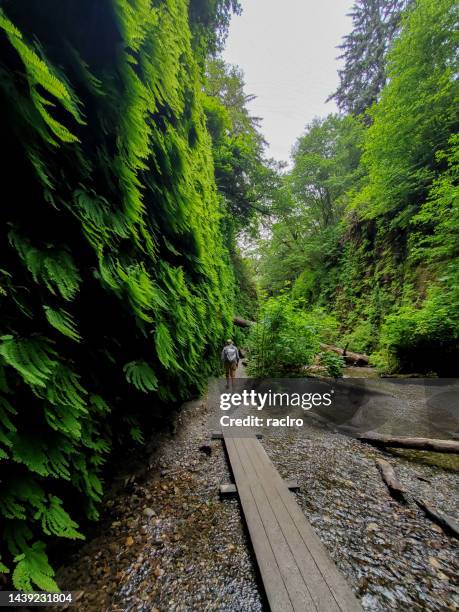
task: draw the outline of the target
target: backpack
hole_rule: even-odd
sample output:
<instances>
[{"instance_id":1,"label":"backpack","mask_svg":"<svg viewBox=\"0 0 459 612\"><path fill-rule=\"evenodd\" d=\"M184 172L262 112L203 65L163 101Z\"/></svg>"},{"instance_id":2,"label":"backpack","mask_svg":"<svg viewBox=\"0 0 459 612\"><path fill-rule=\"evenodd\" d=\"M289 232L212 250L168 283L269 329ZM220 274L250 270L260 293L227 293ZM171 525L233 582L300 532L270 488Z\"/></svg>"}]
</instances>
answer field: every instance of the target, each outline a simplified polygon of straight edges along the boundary
<instances>
[{"instance_id":1,"label":"backpack","mask_svg":"<svg viewBox=\"0 0 459 612\"><path fill-rule=\"evenodd\" d=\"M237 348L233 345L231 345L225 347L224 352L225 362L230 363L235 363L237 362L238 354Z\"/></svg>"}]
</instances>

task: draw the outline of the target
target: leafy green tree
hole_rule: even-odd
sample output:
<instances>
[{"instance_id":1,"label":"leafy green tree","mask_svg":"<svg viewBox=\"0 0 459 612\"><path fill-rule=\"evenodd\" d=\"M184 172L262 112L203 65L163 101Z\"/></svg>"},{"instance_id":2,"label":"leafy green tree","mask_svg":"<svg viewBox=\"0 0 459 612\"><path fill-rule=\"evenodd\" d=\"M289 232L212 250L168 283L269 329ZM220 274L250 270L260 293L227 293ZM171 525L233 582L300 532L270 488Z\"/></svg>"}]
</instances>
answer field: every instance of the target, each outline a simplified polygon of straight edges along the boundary
<instances>
[{"instance_id":1,"label":"leafy green tree","mask_svg":"<svg viewBox=\"0 0 459 612\"><path fill-rule=\"evenodd\" d=\"M326 274L324 268L339 251L340 225L344 210L349 201L349 191L359 187L363 177L363 171L359 163L360 149L364 128L360 122L352 117L331 115L324 119L315 119L306 129L305 134L298 139L293 153L294 165L292 171L284 177L282 186L278 191L276 202L273 212L273 220L268 237L260 242L261 260L259 264L262 285L265 290L273 292L281 289L286 281L295 282L296 295L313 301L319 297L316 290L320 284L320 277ZM305 290L299 294L300 285Z\"/></svg>"},{"instance_id":2,"label":"leafy green tree","mask_svg":"<svg viewBox=\"0 0 459 612\"><path fill-rule=\"evenodd\" d=\"M371 112L373 124L369 129L365 141L363 161L369 172L369 183L356 201L365 217L372 217L386 213L399 216L399 224L405 226L427 194L432 181L445 170L444 158L437 158L437 151L446 150L451 133L457 129L459 117L459 82L457 78L457 34L458 6L454 0L419 0L403 21L403 30L388 57L388 70L389 82L382 93L380 101Z\"/></svg>"},{"instance_id":3,"label":"leafy green tree","mask_svg":"<svg viewBox=\"0 0 459 612\"><path fill-rule=\"evenodd\" d=\"M260 214L267 214L270 210L272 199L278 184L278 168L272 160L266 160L264 154L265 142L259 128L259 120L251 116L247 106L254 97L246 94L242 71L236 67L225 64L221 59L208 60L207 68L205 108L208 128L212 138L216 181L219 191L222 196L235 232L246 227L248 222Z\"/></svg>"},{"instance_id":4,"label":"leafy green tree","mask_svg":"<svg viewBox=\"0 0 459 612\"><path fill-rule=\"evenodd\" d=\"M193 44L197 51L197 58L204 61L207 55L215 55L223 49L227 34L232 13L240 14L241 10L241 6L238 0L190 0L189 5L189 20L193 37Z\"/></svg>"},{"instance_id":5,"label":"leafy green tree","mask_svg":"<svg viewBox=\"0 0 459 612\"><path fill-rule=\"evenodd\" d=\"M311 363L320 346L318 332L313 320L292 300L290 295L286 294L267 300L260 311L258 321L251 329L247 344L250 352L249 373L258 376L279 376L292 375L301 371L302 367Z\"/></svg>"},{"instance_id":6,"label":"leafy green tree","mask_svg":"<svg viewBox=\"0 0 459 612\"><path fill-rule=\"evenodd\" d=\"M299 138L294 148L293 155L294 166L291 175L292 193L297 202L308 211L311 222L316 228L325 228L337 222L341 217L347 201L349 191L357 189L362 178L363 172L360 166L360 147L364 129L358 121L349 116L330 115L324 119L316 119L306 127L305 134Z\"/></svg>"}]
</instances>

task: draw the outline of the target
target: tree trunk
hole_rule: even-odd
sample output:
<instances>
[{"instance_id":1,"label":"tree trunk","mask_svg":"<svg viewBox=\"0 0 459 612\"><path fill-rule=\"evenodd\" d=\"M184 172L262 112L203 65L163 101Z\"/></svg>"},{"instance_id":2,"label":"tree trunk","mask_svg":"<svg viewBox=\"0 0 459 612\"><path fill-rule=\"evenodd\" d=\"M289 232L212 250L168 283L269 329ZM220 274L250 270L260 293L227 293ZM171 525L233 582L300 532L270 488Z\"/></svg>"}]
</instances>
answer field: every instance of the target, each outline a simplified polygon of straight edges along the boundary
<instances>
[{"instance_id":1,"label":"tree trunk","mask_svg":"<svg viewBox=\"0 0 459 612\"><path fill-rule=\"evenodd\" d=\"M369 357L364 354L357 353L340 348L333 345L321 344L321 349L332 351L343 357L346 363L346 364L356 366L367 366L369 363Z\"/></svg>"},{"instance_id":2,"label":"tree trunk","mask_svg":"<svg viewBox=\"0 0 459 612\"><path fill-rule=\"evenodd\" d=\"M390 436L374 433L365 433L358 436L361 441L367 442L376 446L387 446L395 448L404 448L430 451L446 453L459 453L459 441L437 439L423 438Z\"/></svg>"}]
</instances>

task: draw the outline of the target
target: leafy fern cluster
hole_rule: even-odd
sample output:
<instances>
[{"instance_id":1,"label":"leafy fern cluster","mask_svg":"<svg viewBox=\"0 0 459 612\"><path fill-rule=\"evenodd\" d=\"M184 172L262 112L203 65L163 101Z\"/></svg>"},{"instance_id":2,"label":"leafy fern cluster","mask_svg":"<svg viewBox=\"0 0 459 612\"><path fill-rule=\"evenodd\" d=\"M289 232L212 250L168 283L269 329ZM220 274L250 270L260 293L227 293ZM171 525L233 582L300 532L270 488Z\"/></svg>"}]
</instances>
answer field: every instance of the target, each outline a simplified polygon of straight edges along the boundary
<instances>
[{"instance_id":1,"label":"leafy fern cluster","mask_svg":"<svg viewBox=\"0 0 459 612\"><path fill-rule=\"evenodd\" d=\"M142 427L161 417L160 405L181 400L200 388L215 366L220 341L229 333L233 298L233 277L222 235L223 213L215 186L211 148L201 104L202 26L197 8L190 12L187 0L113 0L49 3L33 0L27 4L7 2L0 12L0 104L5 127L1 138L7 154L4 167L0 277L0 459L1 571L11 573L15 589L58 589L46 550L47 541L84 538L76 520L96 519L103 490L103 467L114 447L126 439L142 442ZM221 2L209 2L206 11L222 11ZM193 39L192 31L201 32L198 44Z\"/></svg>"}]
</instances>

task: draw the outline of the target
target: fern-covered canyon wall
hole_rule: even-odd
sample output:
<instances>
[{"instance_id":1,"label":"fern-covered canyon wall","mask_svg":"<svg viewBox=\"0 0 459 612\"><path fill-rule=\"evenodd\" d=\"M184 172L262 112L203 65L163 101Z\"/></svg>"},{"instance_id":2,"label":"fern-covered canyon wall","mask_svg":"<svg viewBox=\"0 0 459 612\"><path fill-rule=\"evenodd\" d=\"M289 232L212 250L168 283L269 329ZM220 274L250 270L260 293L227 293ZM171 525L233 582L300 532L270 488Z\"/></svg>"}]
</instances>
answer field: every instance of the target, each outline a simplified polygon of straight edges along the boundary
<instances>
[{"instance_id":1,"label":"fern-covered canyon wall","mask_svg":"<svg viewBox=\"0 0 459 612\"><path fill-rule=\"evenodd\" d=\"M5 0L0 11L0 96L3 148L0 277L0 458L1 572L11 572L15 588L56 590L45 546L62 538L83 538L77 523L84 516L96 520L103 489L103 468L114 446L142 438L142 426L160 418L164 408L201 390L209 374L214 371L221 341L232 331L234 276L222 234L224 210L216 188L211 143L203 107L202 79L206 54L224 28L234 2L187 2L183 0L89 0L48 3L32 0L26 4Z\"/></svg>"}]
</instances>

